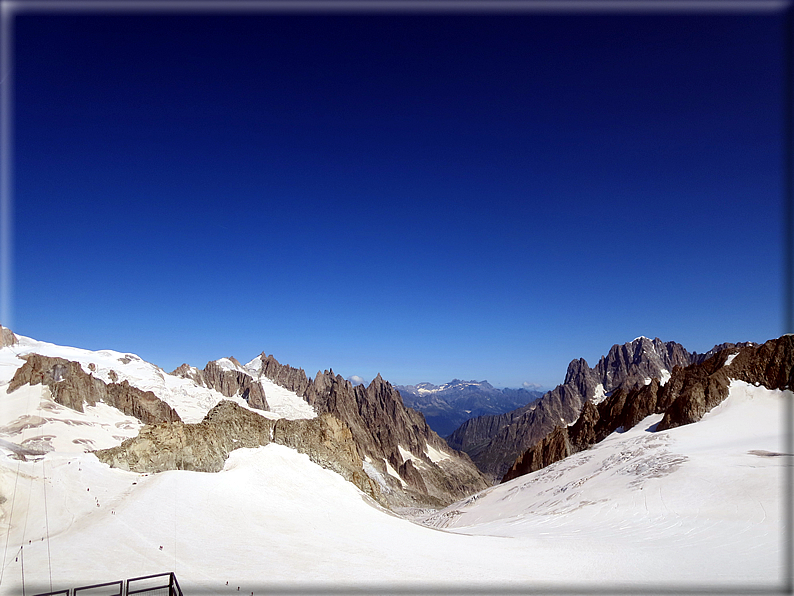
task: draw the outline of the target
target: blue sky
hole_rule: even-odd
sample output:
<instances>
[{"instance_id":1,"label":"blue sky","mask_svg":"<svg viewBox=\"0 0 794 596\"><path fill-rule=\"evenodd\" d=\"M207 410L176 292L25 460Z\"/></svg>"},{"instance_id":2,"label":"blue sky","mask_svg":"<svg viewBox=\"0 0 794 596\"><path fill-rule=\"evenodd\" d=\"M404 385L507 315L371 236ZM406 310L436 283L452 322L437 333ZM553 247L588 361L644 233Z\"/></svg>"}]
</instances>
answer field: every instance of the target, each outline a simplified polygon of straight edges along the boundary
<instances>
[{"instance_id":1,"label":"blue sky","mask_svg":"<svg viewBox=\"0 0 794 596\"><path fill-rule=\"evenodd\" d=\"M529 382L551 387L561 382L570 359L584 357L591 365L614 344L654 336L702 352L724 341L764 341L782 333L782 15L366 14L109 15L81 14L18 14L15 24L13 328L19 333L59 344L133 352L167 369L232 355L245 362L263 351L314 374L319 368L370 379L379 372L394 384L473 379L514 387Z\"/></svg>"}]
</instances>

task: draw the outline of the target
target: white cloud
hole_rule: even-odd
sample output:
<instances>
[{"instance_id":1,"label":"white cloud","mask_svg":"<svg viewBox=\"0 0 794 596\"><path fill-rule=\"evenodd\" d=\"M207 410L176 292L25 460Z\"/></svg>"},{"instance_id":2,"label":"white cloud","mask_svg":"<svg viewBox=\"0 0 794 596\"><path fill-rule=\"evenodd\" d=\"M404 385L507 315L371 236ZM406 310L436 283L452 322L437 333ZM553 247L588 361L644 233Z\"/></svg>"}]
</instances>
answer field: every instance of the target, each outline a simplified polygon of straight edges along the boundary
<instances>
[{"instance_id":1,"label":"white cloud","mask_svg":"<svg viewBox=\"0 0 794 596\"><path fill-rule=\"evenodd\" d=\"M543 387L542 386L536 383L531 383L527 381L522 382L522 387L529 390L539 390Z\"/></svg>"},{"instance_id":2,"label":"white cloud","mask_svg":"<svg viewBox=\"0 0 794 596\"><path fill-rule=\"evenodd\" d=\"M347 380L351 382L354 385L364 384L365 380L361 377L357 375L352 375L348 377L347 376Z\"/></svg>"}]
</instances>

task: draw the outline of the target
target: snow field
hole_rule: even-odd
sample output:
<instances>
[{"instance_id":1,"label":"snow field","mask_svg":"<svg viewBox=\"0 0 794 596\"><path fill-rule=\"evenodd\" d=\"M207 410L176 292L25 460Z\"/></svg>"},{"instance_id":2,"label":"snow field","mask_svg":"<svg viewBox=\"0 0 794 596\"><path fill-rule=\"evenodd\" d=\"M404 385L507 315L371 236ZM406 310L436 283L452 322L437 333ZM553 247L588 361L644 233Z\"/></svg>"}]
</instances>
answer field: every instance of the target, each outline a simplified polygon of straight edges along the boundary
<instances>
[{"instance_id":1,"label":"snow field","mask_svg":"<svg viewBox=\"0 0 794 596\"><path fill-rule=\"evenodd\" d=\"M729 398L696 423L658 433L649 432L663 416L654 414L626 433L614 433L599 444L544 469L487 490L473 498L454 505L427 520L449 530L469 534L486 534L517 538L551 534L561 541L571 541L571 549L625 549L630 559L650 552L657 560L646 576L651 579L659 569L665 573L658 581L704 582L710 586L733 582L770 586L781 580L783 571L783 473L790 457L755 454L783 453L783 393L732 381Z\"/></svg>"},{"instance_id":2,"label":"snow field","mask_svg":"<svg viewBox=\"0 0 794 596\"><path fill-rule=\"evenodd\" d=\"M4 551L0 594L21 594L22 568L14 554L23 546L26 592L57 589L174 570L186 594L201 587L217 594L249 593L262 586L297 586L303 581L314 586L507 587L638 587L776 587L782 576L782 479L791 458L783 453L783 393L733 381L729 398L698 423L658 433L649 432L662 417L653 415L631 430L613 434L598 445L537 472L488 489L427 518L428 527L409 522L372 504L351 484L293 450L276 444L232 451L223 471L216 474L180 471L146 475L112 469L87 452L135 432L128 417L103 403L80 414L53 403L44 387L24 387L6 396L4 389L27 350L95 364L95 377L114 369L120 379L158 394L190 422L202 418L215 396L186 379L178 379L130 355L63 348L21 337L20 345L0 350L0 534ZM273 392L274 416L303 412L300 397ZM11 457L19 445L51 446L55 450L23 462Z\"/></svg>"},{"instance_id":3,"label":"snow field","mask_svg":"<svg viewBox=\"0 0 794 596\"><path fill-rule=\"evenodd\" d=\"M347 582L352 584L419 583L494 582L528 577L526 562L510 541L485 536L467 537L420 527L367 503L360 492L337 475L311 463L307 457L281 445L233 451L222 473L169 472L148 476L107 469L90 455L80 455L82 474L54 465L62 492L69 495L69 505L50 511L49 557L47 541L40 541L41 527L31 545L25 546L26 585L48 588L51 567L54 588L122 578L174 569L183 589L203 587L222 594L226 584L257 586L276 584ZM12 594L21 587L21 565L7 561L5 584ZM100 489L107 504L96 509L90 494ZM44 511L29 511L40 523ZM504 563L518 566L505 575ZM55 453L44 459L59 459Z\"/></svg>"}]
</instances>

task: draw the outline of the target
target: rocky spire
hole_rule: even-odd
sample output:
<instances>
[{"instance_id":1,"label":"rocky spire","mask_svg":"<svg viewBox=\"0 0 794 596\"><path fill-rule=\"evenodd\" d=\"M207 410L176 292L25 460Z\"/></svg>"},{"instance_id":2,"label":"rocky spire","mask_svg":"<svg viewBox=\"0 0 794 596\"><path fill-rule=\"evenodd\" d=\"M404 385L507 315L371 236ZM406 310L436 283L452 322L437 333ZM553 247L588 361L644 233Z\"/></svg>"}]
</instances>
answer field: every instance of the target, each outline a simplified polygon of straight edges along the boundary
<instances>
[{"instance_id":1,"label":"rocky spire","mask_svg":"<svg viewBox=\"0 0 794 596\"><path fill-rule=\"evenodd\" d=\"M198 384L217 391L226 397L231 397L238 395L246 401L250 407L266 411L269 409L264 389L261 384L249 374L240 370L229 371L222 368L214 360L207 363L203 371L197 369L186 364L182 365L169 374L185 378L190 378ZM229 360L242 370L243 366L235 359L231 356Z\"/></svg>"}]
</instances>

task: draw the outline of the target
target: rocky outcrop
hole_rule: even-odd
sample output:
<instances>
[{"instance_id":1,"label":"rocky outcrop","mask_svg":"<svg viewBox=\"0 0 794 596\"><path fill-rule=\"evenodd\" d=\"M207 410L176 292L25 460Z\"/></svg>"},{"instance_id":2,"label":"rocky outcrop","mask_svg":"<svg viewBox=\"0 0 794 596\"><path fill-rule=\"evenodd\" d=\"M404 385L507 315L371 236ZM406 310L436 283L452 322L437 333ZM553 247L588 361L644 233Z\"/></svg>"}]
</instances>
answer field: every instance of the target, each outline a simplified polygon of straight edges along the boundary
<instances>
[{"instance_id":1,"label":"rocky outcrop","mask_svg":"<svg viewBox=\"0 0 794 596\"><path fill-rule=\"evenodd\" d=\"M733 343L728 342L724 343L718 344L708 351L702 354L696 354L692 363L701 363L720 352L728 349L748 347L758 345L753 342L747 342Z\"/></svg>"},{"instance_id":2,"label":"rocky outcrop","mask_svg":"<svg viewBox=\"0 0 794 596\"><path fill-rule=\"evenodd\" d=\"M535 403L533 408L523 414L501 430L472 458L485 475L493 482L499 480L518 456L535 443L540 440L560 423L567 424L576 420L585 399L573 384L564 384L557 387Z\"/></svg>"},{"instance_id":3,"label":"rocky outcrop","mask_svg":"<svg viewBox=\"0 0 794 596\"><path fill-rule=\"evenodd\" d=\"M414 506L423 503L433 506L450 503L489 486L467 455L451 449L426 423L422 414L404 406L399 392L379 375L366 387L362 385L353 386L349 381L329 370L318 374L305 392L304 398L320 413L329 413L340 418L348 425L361 452L388 479L386 461L398 472L403 471L402 479L409 487L394 486L395 493L404 492L407 497L401 504ZM445 458L434 462L428 454L428 447L447 454ZM404 466L405 461L412 461L412 466ZM422 483L417 482L416 475L421 477ZM406 451L411 456L403 456Z\"/></svg>"},{"instance_id":4,"label":"rocky outcrop","mask_svg":"<svg viewBox=\"0 0 794 596\"><path fill-rule=\"evenodd\" d=\"M329 414L346 423L361 454L379 474L378 481L387 487L386 498L392 506L444 506L488 486L487 482L467 455L451 449L427 424L422 414L404 406L400 393L379 375L367 386L354 384L329 370L319 372L311 382L302 370L278 363L273 356L265 356L264 351L259 357L257 373L303 397L320 414ZM434 461L429 454L430 448L444 455ZM389 466L399 475L399 480L389 473Z\"/></svg>"},{"instance_id":5,"label":"rocky outcrop","mask_svg":"<svg viewBox=\"0 0 794 596\"><path fill-rule=\"evenodd\" d=\"M770 389L791 389L794 385L794 336L786 335L758 346L750 342L739 344L722 344L722 349L712 351L712 356L704 360L695 355L696 362L687 366L674 366L669 380L663 387L657 378L640 386L620 387L598 405L591 402L585 403L578 420L570 427L558 427L522 454L504 476L504 481L535 471L599 442L617 430L629 430L650 414L665 414L654 430L658 432L699 421L704 414L728 397L730 381L734 379L765 386Z\"/></svg>"},{"instance_id":6,"label":"rocky outcrop","mask_svg":"<svg viewBox=\"0 0 794 596\"><path fill-rule=\"evenodd\" d=\"M9 329L0 325L0 348L8 346L12 346L17 344L18 340L14 333Z\"/></svg>"},{"instance_id":7,"label":"rocky outcrop","mask_svg":"<svg viewBox=\"0 0 794 596\"><path fill-rule=\"evenodd\" d=\"M465 452L476 462L477 455L485 449L490 441L504 428L508 426L523 415L535 408L537 404L534 402L500 415L484 415L473 418L465 422L449 436L445 438L448 445L454 449Z\"/></svg>"},{"instance_id":8,"label":"rocky outcrop","mask_svg":"<svg viewBox=\"0 0 794 596\"><path fill-rule=\"evenodd\" d=\"M409 486L422 493L427 493L427 488L421 474L417 468L413 464L413 459L407 459L400 467L398 472L401 478L403 478Z\"/></svg>"},{"instance_id":9,"label":"rocky outcrop","mask_svg":"<svg viewBox=\"0 0 794 596\"><path fill-rule=\"evenodd\" d=\"M711 358L697 365L680 370L671 382L670 390L663 397L663 404L670 404L664 409L665 415L656 430L663 430L699 421L704 414L727 397L729 380L734 379L761 385L770 389L791 389L794 385L794 335L788 334L760 345L753 344L724 349Z\"/></svg>"},{"instance_id":10,"label":"rocky outcrop","mask_svg":"<svg viewBox=\"0 0 794 596\"><path fill-rule=\"evenodd\" d=\"M263 351L259 357L259 373L276 384L289 390L294 392L300 396L304 395L310 384L308 377L302 368L297 369L290 366L281 364L271 355L266 355Z\"/></svg>"},{"instance_id":11,"label":"rocky outcrop","mask_svg":"<svg viewBox=\"0 0 794 596\"><path fill-rule=\"evenodd\" d=\"M553 462L558 461L570 455L573 451L568 433L565 428L557 426L554 430L519 457L501 481L505 482L515 477L541 469Z\"/></svg>"},{"instance_id":12,"label":"rocky outcrop","mask_svg":"<svg viewBox=\"0 0 794 596\"><path fill-rule=\"evenodd\" d=\"M595 397L598 391L605 396L621 387L625 391L646 386L646 379L664 377L677 366L689 365L698 355L687 352L680 344L641 337L631 342L613 345L606 356L602 356L594 368L590 368L584 358L570 361L563 383L547 393L532 405L532 409L520 410L500 418L472 419L446 439L467 452L483 473L493 481L499 481L508 471L517 459L561 424L566 426L577 420L585 403ZM494 430L494 434L487 436L488 429ZM620 394L615 397L615 402L621 398Z\"/></svg>"},{"instance_id":13,"label":"rocky outcrop","mask_svg":"<svg viewBox=\"0 0 794 596\"><path fill-rule=\"evenodd\" d=\"M501 482L541 469L571 454L585 449L590 445L600 441L619 428L631 428L647 416L654 413L659 385L658 379L652 379L651 383L627 390L621 387L617 389L606 399L597 405L589 400L585 402L578 418L572 426L557 426L548 434L520 455L502 478Z\"/></svg>"},{"instance_id":14,"label":"rocky outcrop","mask_svg":"<svg viewBox=\"0 0 794 596\"><path fill-rule=\"evenodd\" d=\"M186 378L190 378L200 385L217 391L226 397L233 397L238 395L247 402L250 407L265 411L269 410L263 386L248 374L240 370L231 371L223 369L216 362L212 361L207 363L203 371L197 369L186 364L182 365L169 374ZM234 358L230 358L231 361L241 368L240 364Z\"/></svg>"},{"instance_id":15,"label":"rocky outcrop","mask_svg":"<svg viewBox=\"0 0 794 596\"><path fill-rule=\"evenodd\" d=\"M306 420L270 420L231 401L223 400L208 413L202 422L195 424L174 423L145 426L135 438L125 440L120 446L94 452L99 459L113 467L140 472L155 472L178 469L205 472L217 472L223 469L224 463L232 450L243 447L251 448L266 445L272 442L290 447L308 455L312 461L339 474L376 500L386 504L376 483L371 480L362 469L362 460L349 428L337 418L327 414Z\"/></svg>"},{"instance_id":16,"label":"rocky outcrop","mask_svg":"<svg viewBox=\"0 0 794 596\"><path fill-rule=\"evenodd\" d=\"M49 388L55 401L60 404L81 412L85 410L83 404L94 405L100 401L117 408L127 415L133 416L145 423L170 422L180 421L180 417L174 409L158 398L150 391L143 391L130 385L126 380L119 383L106 383L83 370L79 363L61 358L43 356L38 354L31 354L21 357L26 361L17 371L7 387L8 394L25 384L35 385L44 384Z\"/></svg>"}]
</instances>

